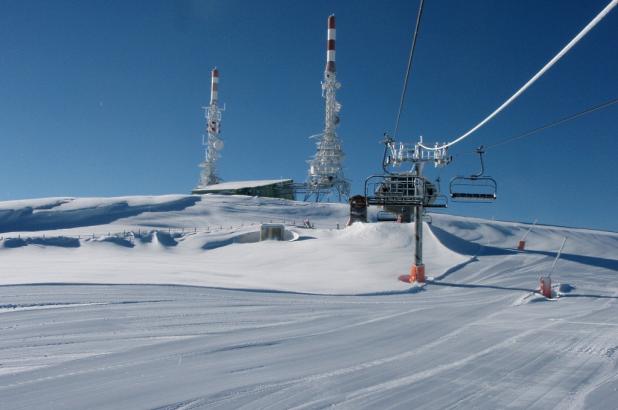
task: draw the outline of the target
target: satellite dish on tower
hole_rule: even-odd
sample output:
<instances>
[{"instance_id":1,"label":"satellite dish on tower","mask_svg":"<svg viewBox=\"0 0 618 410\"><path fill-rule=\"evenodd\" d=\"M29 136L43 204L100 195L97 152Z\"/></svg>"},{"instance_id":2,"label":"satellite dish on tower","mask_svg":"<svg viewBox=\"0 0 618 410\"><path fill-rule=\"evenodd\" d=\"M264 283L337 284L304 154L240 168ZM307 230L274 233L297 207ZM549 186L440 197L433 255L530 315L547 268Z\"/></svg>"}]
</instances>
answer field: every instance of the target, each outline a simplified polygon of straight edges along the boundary
<instances>
[{"instance_id":1,"label":"satellite dish on tower","mask_svg":"<svg viewBox=\"0 0 618 410\"><path fill-rule=\"evenodd\" d=\"M224 148L224 143L222 140L218 139L214 142L213 146L215 150L220 151Z\"/></svg>"}]
</instances>

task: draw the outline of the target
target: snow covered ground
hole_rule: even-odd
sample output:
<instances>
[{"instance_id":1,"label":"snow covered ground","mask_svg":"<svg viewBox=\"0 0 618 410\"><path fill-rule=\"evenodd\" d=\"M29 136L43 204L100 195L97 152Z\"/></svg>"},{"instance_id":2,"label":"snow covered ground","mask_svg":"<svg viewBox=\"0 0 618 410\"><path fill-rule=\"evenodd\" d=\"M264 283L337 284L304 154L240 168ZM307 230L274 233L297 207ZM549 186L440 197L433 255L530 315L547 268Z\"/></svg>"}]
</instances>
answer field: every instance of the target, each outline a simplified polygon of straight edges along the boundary
<instances>
[{"instance_id":1,"label":"snow covered ground","mask_svg":"<svg viewBox=\"0 0 618 410\"><path fill-rule=\"evenodd\" d=\"M618 233L538 225L528 237L525 253L513 249L529 225L434 214L424 228L428 283L420 289L396 280L409 269L412 258L412 225L387 222L344 226L348 214L346 205L303 203L265 198L172 195L157 197L96 198L58 198L0 202L0 408L149 408L455 408L616 408L618 394ZM568 240L553 277L559 298L549 301L535 293L539 274L547 272L564 237ZM285 223L294 240L283 242L254 242L260 222ZM317 229L300 227L307 217Z\"/></svg>"}]
</instances>

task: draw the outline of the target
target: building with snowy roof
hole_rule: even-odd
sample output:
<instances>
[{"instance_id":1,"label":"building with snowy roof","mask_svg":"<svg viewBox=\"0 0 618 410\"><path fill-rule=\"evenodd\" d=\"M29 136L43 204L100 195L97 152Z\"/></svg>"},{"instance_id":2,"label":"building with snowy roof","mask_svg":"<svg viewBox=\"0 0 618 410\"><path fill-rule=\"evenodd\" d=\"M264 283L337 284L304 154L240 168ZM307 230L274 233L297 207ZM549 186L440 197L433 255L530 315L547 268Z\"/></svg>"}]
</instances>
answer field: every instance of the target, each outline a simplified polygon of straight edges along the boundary
<instances>
[{"instance_id":1,"label":"building with snowy roof","mask_svg":"<svg viewBox=\"0 0 618 410\"><path fill-rule=\"evenodd\" d=\"M243 195L263 197L280 198L294 200L294 185L292 179L278 179L276 180L263 180L241 181L222 182L222 183L204 186L199 186L192 191L192 194L204 194Z\"/></svg>"}]
</instances>

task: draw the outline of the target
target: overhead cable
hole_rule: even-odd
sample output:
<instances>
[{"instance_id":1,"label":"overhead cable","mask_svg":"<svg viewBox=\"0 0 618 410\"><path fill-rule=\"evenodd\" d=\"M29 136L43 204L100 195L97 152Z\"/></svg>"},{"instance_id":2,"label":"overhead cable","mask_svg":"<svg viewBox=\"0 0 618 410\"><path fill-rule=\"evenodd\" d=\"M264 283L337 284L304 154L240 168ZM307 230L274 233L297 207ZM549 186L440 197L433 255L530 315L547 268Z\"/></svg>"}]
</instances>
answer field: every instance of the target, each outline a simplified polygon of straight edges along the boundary
<instances>
[{"instance_id":1,"label":"overhead cable","mask_svg":"<svg viewBox=\"0 0 618 410\"><path fill-rule=\"evenodd\" d=\"M423 11L424 0L420 0L419 8L418 10L415 28L407 66L406 74L404 79L404 83L399 107L394 131L393 138L395 138L397 134L399 126L400 118L403 108L406 94L408 81L412 66L413 58L421 19Z\"/></svg>"},{"instance_id":2,"label":"overhead cable","mask_svg":"<svg viewBox=\"0 0 618 410\"><path fill-rule=\"evenodd\" d=\"M516 92L500 106L488 116L471 129L459 137L447 143L438 146L432 147L419 143L422 148L429 150L439 150L447 148L463 140L483 126L509 105L525 91L568 52L618 4L618 0L611 0L609 4L591 21L555 56L538 72Z\"/></svg>"},{"instance_id":3,"label":"overhead cable","mask_svg":"<svg viewBox=\"0 0 618 410\"><path fill-rule=\"evenodd\" d=\"M486 146L486 149L497 147L526 137L549 128L556 126L575 119L585 115L608 107L618 103L618 98L614 99L606 102L595 106L552 122L542 126L538 127L516 136L508 138L502 141Z\"/></svg>"}]
</instances>

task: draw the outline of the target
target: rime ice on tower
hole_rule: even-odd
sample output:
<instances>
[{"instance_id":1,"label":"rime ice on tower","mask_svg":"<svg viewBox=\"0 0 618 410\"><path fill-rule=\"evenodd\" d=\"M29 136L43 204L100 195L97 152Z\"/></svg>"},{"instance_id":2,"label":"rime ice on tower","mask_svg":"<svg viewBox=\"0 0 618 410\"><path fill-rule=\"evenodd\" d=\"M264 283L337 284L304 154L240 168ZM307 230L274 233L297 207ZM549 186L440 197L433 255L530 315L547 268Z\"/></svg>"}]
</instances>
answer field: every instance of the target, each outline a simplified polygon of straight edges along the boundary
<instances>
[{"instance_id":1,"label":"rime ice on tower","mask_svg":"<svg viewBox=\"0 0 618 410\"><path fill-rule=\"evenodd\" d=\"M322 84L323 96L325 100L325 125L324 132L320 134L316 153L312 159L308 161L309 167L305 200L315 195L316 201L336 192L340 201L342 197L348 197L350 190L350 182L344 178L342 166L344 155L340 141L337 136L335 130L339 123L339 112L342 105L336 101L336 92L342 85L336 80L335 57L335 41L336 37L335 16L331 14L328 18L327 45L327 60Z\"/></svg>"},{"instance_id":2,"label":"rime ice on tower","mask_svg":"<svg viewBox=\"0 0 618 410\"><path fill-rule=\"evenodd\" d=\"M220 156L220 152L223 148L224 144L222 140L219 136L222 113L222 109L218 105L218 94L219 72L216 67L212 70L211 83L211 97L209 107L203 107L205 111L205 117L207 121L207 138L203 138L203 145L206 146L205 153L205 160L199 165L202 169L200 179L197 189L207 186L217 184L221 182L221 178L217 175L216 166L216 161Z\"/></svg>"}]
</instances>

